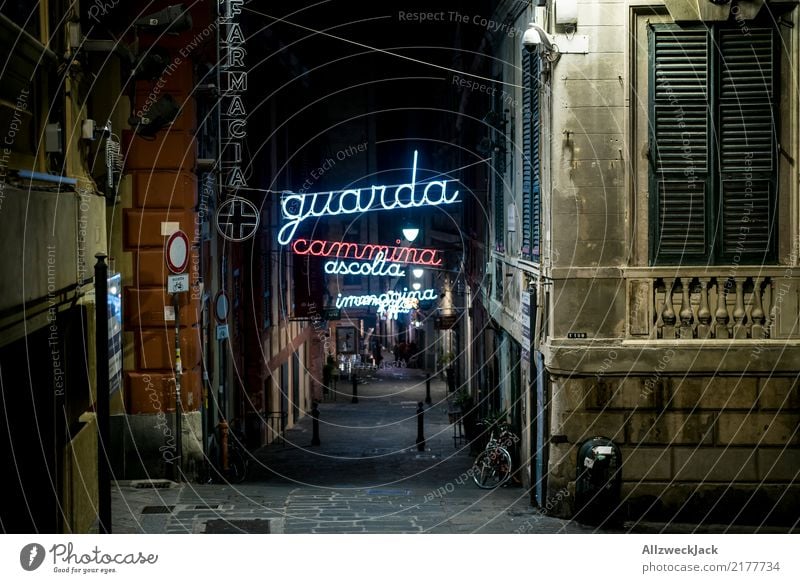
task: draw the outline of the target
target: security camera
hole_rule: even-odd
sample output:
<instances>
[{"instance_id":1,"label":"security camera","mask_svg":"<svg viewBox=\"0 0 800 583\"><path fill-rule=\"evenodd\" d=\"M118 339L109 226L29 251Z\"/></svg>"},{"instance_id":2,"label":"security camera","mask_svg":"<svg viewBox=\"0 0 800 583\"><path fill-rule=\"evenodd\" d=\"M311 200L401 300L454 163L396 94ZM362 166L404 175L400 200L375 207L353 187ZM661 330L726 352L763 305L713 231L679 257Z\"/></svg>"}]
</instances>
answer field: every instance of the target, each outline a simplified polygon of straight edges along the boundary
<instances>
[{"instance_id":1,"label":"security camera","mask_svg":"<svg viewBox=\"0 0 800 583\"><path fill-rule=\"evenodd\" d=\"M145 16L139 19L135 23L136 27L147 32L153 33L168 32L174 34L187 31L192 28L192 20L188 10L181 4L169 6L157 12Z\"/></svg>"},{"instance_id":2,"label":"security camera","mask_svg":"<svg viewBox=\"0 0 800 583\"><path fill-rule=\"evenodd\" d=\"M538 49L540 45L544 46L545 50L549 52L553 51L554 47L547 34L543 29L534 23L530 22L524 34L522 41L525 48L530 51L534 51Z\"/></svg>"}]
</instances>

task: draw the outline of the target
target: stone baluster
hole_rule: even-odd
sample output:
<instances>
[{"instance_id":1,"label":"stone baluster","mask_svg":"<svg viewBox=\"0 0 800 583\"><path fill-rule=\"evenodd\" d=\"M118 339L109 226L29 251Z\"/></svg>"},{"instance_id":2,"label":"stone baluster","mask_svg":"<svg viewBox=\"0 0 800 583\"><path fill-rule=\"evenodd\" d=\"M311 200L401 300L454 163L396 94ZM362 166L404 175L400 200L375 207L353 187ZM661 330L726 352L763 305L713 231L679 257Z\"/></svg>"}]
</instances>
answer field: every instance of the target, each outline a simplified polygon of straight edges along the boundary
<instances>
[{"instance_id":1,"label":"stone baluster","mask_svg":"<svg viewBox=\"0 0 800 583\"><path fill-rule=\"evenodd\" d=\"M701 339L705 339L710 337L712 316L709 306L708 295L708 290L710 278L700 278L700 301L697 318L698 319L697 332L697 337Z\"/></svg>"},{"instance_id":2,"label":"stone baluster","mask_svg":"<svg viewBox=\"0 0 800 583\"><path fill-rule=\"evenodd\" d=\"M661 312L661 318L663 323L662 334L662 338L667 339L676 339L676 327L675 325L677 320L672 303L672 295L674 286L677 279L673 279L665 288L665 298L664 305Z\"/></svg>"},{"instance_id":3,"label":"stone baluster","mask_svg":"<svg viewBox=\"0 0 800 583\"><path fill-rule=\"evenodd\" d=\"M765 333L766 329L765 324L766 318L762 303L761 290L761 283L762 279L759 277L754 277L754 283L751 314L751 320L752 324L751 331L751 337L754 339L761 339L765 338Z\"/></svg>"},{"instance_id":4,"label":"stone baluster","mask_svg":"<svg viewBox=\"0 0 800 583\"><path fill-rule=\"evenodd\" d=\"M680 277L682 294L681 307L679 314L681 322L680 329L680 339L692 339L694 336L693 324L694 320L694 315L691 307L690 296L690 291L691 277Z\"/></svg>"},{"instance_id":5,"label":"stone baluster","mask_svg":"<svg viewBox=\"0 0 800 583\"><path fill-rule=\"evenodd\" d=\"M728 326L729 317L727 305L727 299L728 287L725 278L717 278L717 306L715 312L714 336L718 339L728 339L730 336Z\"/></svg>"},{"instance_id":6,"label":"stone baluster","mask_svg":"<svg viewBox=\"0 0 800 583\"><path fill-rule=\"evenodd\" d=\"M747 339L747 331L745 322L746 318L746 312L744 307L743 278L738 277L734 278L735 286L735 305L733 313L734 324L733 329L733 337L736 339Z\"/></svg>"},{"instance_id":7,"label":"stone baluster","mask_svg":"<svg viewBox=\"0 0 800 583\"><path fill-rule=\"evenodd\" d=\"M773 279L768 277L764 281L764 286L762 296L762 303L765 314L765 322L764 329L765 337L771 338L775 338L775 329L777 317L777 312L778 308L775 302L774 286Z\"/></svg>"}]
</instances>

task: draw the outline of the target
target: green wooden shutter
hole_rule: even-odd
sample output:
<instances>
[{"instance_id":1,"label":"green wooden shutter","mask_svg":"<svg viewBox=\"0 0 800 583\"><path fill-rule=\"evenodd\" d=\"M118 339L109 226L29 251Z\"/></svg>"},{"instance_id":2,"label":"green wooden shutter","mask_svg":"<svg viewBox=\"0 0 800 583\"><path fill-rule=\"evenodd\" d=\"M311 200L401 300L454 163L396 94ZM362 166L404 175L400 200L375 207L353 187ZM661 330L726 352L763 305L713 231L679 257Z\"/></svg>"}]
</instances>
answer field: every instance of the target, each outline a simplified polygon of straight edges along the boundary
<instances>
[{"instance_id":1,"label":"green wooden shutter","mask_svg":"<svg viewBox=\"0 0 800 583\"><path fill-rule=\"evenodd\" d=\"M500 81L494 92L494 101L493 105L495 124L494 133L494 153L494 211L495 233L495 246L497 251L505 253L505 193L506 141L502 100L503 88Z\"/></svg>"},{"instance_id":2,"label":"green wooden shutter","mask_svg":"<svg viewBox=\"0 0 800 583\"><path fill-rule=\"evenodd\" d=\"M523 155L522 174L522 255L535 261L539 261L540 249L541 181L540 176L540 104L539 100L540 62L539 56L523 49L522 56L523 88L522 95L523 126L522 133L522 151Z\"/></svg>"},{"instance_id":3,"label":"green wooden shutter","mask_svg":"<svg viewBox=\"0 0 800 583\"><path fill-rule=\"evenodd\" d=\"M775 195L777 172L776 120L777 114L775 83L776 60L775 33L773 29L763 28L750 29L746 35L738 28L719 29L719 130L720 158L720 224L721 258L726 261L759 263L775 258Z\"/></svg>"},{"instance_id":4,"label":"green wooden shutter","mask_svg":"<svg viewBox=\"0 0 800 583\"><path fill-rule=\"evenodd\" d=\"M522 81L522 204L521 255L526 258L531 258L531 233L532 227L531 223L532 203L531 199L532 193L532 129L533 121L532 98L532 86L538 86L537 80L532 79L531 63L534 59L529 51L523 48L521 61Z\"/></svg>"},{"instance_id":5,"label":"green wooden shutter","mask_svg":"<svg viewBox=\"0 0 800 583\"><path fill-rule=\"evenodd\" d=\"M709 68L709 34L706 28L680 28L673 25L653 26L650 30L650 157L652 166L650 174L651 261L655 263L683 263L702 262L709 257L711 249L709 233L709 110L708 106Z\"/></svg>"}]
</instances>

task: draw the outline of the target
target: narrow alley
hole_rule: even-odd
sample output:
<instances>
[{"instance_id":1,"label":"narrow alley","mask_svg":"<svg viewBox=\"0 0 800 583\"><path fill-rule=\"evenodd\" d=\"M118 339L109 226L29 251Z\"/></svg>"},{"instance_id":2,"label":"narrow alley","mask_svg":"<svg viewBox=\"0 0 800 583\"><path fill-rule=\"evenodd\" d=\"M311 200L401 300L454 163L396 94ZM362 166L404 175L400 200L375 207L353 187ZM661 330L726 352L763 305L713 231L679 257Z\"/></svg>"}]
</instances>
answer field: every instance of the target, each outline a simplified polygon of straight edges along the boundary
<instances>
[{"instance_id":1,"label":"narrow alley","mask_svg":"<svg viewBox=\"0 0 800 583\"><path fill-rule=\"evenodd\" d=\"M449 424L445 382L435 378L431 384L431 404L424 407L425 451L417 451L416 403L425 401L425 373L419 369L383 369L358 387L358 403L352 403L352 386L344 380L320 407L320 446L311 447L312 423L310 415L286 433L285 443L278 442L252 453L247 481L241 484L173 484L167 488L136 488L141 482L122 483L113 493L113 531L123 533L215 533L220 532L301 533L529 533L590 532L594 529L544 515L530 506L529 491L516 484L492 490L480 490L468 475L472 462L467 442L453 439L453 426Z\"/></svg>"}]
</instances>

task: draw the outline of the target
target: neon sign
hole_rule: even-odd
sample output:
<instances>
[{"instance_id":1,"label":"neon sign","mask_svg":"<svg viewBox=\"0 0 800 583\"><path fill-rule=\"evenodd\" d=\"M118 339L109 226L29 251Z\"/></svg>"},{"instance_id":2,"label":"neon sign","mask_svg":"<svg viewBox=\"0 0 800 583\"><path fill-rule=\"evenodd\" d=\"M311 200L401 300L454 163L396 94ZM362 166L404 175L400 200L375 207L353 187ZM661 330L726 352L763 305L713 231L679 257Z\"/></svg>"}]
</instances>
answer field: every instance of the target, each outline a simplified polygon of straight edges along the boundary
<instances>
[{"instance_id":1,"label":"neon sign","mask_svg":"<svg viewBox=\"0 0 800 583\"><path fill-rule=\"evenodd\" d=\"M310 255L320 257L334 257L346 259L372 261L380 254L384 255L386 263L416 264L434 267L442 265L443 261L439 250L425 248L399 247L372 244L360 245L356 243L342 242L333 242L318 240L297 239L292 244L292 251L299 255Z\"/></svg>"},{"instance_id":2,"label":"neon sign","mask_svg":"<svg viewBox=\"0 0 800 583\"><path fill-rule=\"evenodd\" d=\"M405 274L401 264L395 263L387 264L384 253L379 252L372 263L363 263L355 261L347 263L339 260L327 261L324 265L324 270L326 274L349 275L361 275L403 277Z\"/></svg>"},{"instance_id":3,"label":"neon sign","mask_svg":"<svg viewBox=\"0 0 800 583\"><path fill-rule=\"evenodd\" d=\"M386 313L390 317L396 318L398 313L407 313L417 308L420 301L436 299L438 295L435 289L417 290L408 291L405 287L403 292L389 291L379 295L357 295L343 296L338 294L335 304L337 308L360 307L377 307L378 314Z\"/></svg>"},{"instance_id":4,"label":"neon sign","mask_svg":"<svg viewBox=\"0 0 800 583\"><path fill-rule=\"evenodd\" d=\"M293 238L298 227L307 219L316 217L345 215L383 210L404 209L426 206L437 206L458 202L459 191L448 194L447 183L454 180L434 180L417 186L416 180L418 152L414 151L411 182L400 185L395 189L393 194L387 194L388 187L375 185L364 189L350 189L338 192L300 194L290 193L283 196L281 203L283 217L289 221L279 229L278 242L282 245L287 245Z\"/></svg>"}]
</instances>

